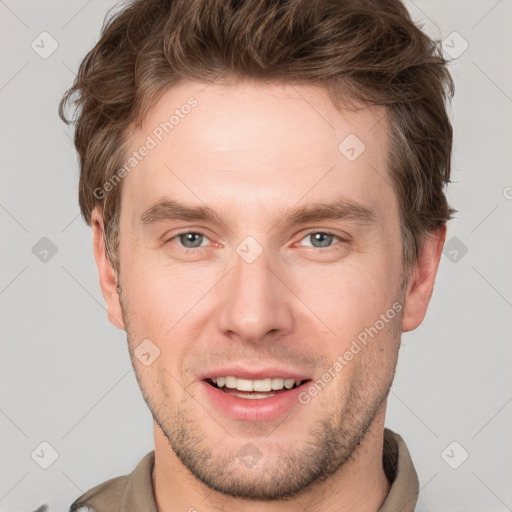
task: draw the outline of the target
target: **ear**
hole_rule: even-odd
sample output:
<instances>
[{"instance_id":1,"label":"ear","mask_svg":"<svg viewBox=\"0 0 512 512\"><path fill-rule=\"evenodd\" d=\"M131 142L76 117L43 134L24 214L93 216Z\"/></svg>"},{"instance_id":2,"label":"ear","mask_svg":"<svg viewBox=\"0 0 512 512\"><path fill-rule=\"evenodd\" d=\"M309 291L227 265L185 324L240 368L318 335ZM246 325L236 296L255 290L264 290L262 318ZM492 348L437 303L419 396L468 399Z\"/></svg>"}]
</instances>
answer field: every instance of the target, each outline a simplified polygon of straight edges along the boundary
<instances>
[{"instance_id":1,"label":"ear","mask_svg":"<svg viewBox=\"0 0 512 512\"><path fill-rule=\"evenodd\" d=\"M404 333L415 329L420 325L424 318L432 295L435 279L446 235L446 224L430 233L423 241L419 250L417 261L410 273L405 300L404 314L402 320L402 329Z\"/></svg>"},{"instance_id":2,"label":"ear","mask_svg":"<svg viewBox=\"0 0 512 512\"><path fill-rule=\"evenodd\" d=\"M125 330L125 326L122 317L122 312L119 295L117 291L118 278L113 266L108 258L104 240L104 228L102 211L101 207L97 206L93 210L91 216L91 226L92 230L94 255L99 275L101 291L107 306L107 315L109 320L112 324L120 329Z\"/></svg>"}]
</instances>

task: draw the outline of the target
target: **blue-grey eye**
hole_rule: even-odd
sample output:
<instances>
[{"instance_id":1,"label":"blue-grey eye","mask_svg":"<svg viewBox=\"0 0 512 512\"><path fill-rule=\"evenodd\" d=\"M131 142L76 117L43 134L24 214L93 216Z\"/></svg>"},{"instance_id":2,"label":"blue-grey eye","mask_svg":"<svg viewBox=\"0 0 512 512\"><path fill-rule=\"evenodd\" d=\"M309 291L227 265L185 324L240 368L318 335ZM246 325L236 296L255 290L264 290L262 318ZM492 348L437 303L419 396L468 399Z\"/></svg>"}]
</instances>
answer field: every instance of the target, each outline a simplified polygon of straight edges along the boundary
<instances>
[{"instance_id":1,"label":"blue-grey eye","mask_svg":"<svg viewBox=\"0 0 512 512\"><path fill-rule=\"evenodd\" d=\"M340 238L336 235L324 232L313 232L305 236L303 240L309 239L312 244L311 246L315 248L330 247L332 244L334 238Z\"/></svg>"},{"instance_id":2,"label":"blue-grey eye","mask_svg":"<svg viewBox=\"0 0 512 512\"><path fill-rule=\"evenodd\" d=\"M178 235L180 242L184 247L189 248L196 248L201 246L202 242L205 237L201 234L192 232L182 233L182 234Z\"/></svg>"}]
</instances>

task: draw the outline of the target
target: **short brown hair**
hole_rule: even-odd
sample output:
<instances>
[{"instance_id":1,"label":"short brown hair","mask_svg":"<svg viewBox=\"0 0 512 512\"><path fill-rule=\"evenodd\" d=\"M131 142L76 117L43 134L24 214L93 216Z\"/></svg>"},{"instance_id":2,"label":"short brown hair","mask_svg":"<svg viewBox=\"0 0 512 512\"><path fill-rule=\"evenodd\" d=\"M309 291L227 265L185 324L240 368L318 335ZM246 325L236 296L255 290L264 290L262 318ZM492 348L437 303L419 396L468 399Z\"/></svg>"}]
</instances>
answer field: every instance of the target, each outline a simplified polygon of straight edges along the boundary
<instances>
[{"instance_id":1,"label":"short brown hair","mask_svg":"<svg viewBox=\"0 0 512 512\"><path fill-rule=\"evenodd\" d=\"M79 203L83 217L89 225L95 204L102 204L107 252L114 267L118 268L118 236L121 186L114 187L99 200L93 192L103 187L123 164L130 130L141 125L148 110L168 88L184 80L212 81L245 79L324 86L337 109L354 101L364 104L385 106L389 123L388 169L399 203L405 267L410 268L415 263L419 245L424 237L447 221L453 212L448 206L444 191L450 177L452 142L452 128L446 109L446 100L454 95L454 84L446 65L439 42L431 39L415 25L401 0L135 0L111 17L106 16L99 41L83 60L72 87L64 94L59 106L59 116L69 124L63 111L68 101L75 105L75 145L80 161Z\"/></svg>"}]
</instances>

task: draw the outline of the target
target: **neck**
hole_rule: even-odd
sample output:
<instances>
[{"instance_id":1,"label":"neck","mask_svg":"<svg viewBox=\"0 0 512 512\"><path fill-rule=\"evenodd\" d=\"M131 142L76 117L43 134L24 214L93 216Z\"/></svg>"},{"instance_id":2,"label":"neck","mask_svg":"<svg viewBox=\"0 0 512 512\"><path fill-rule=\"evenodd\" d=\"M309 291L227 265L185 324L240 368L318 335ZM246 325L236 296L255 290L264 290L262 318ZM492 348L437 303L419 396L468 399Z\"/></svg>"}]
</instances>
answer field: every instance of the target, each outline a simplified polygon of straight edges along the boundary
<instances>
[{"instance_id":1,"label":"neck","mask_svg":"<svg viewBox=\"0 0 512 512\"><path fill-rule=\"evenodd\" d=\"M376 512L384 501L390 489L390 484L386 477L382 463L385 402L375 418L367 434L350 459L339 470L323 481L317 483L297 497L284 501L271 502L253 501L227 496L212 490L196 479L182 464L170 447L167 439L158 425L154 424L155 452L155 465L153 471L153 488L159 512L197 511L206 512L216 512L234 510L243 510L247 512L290 512L303 509L309 512L339 512L353 510L360 512Z\"/></svg>"}]
</instances>

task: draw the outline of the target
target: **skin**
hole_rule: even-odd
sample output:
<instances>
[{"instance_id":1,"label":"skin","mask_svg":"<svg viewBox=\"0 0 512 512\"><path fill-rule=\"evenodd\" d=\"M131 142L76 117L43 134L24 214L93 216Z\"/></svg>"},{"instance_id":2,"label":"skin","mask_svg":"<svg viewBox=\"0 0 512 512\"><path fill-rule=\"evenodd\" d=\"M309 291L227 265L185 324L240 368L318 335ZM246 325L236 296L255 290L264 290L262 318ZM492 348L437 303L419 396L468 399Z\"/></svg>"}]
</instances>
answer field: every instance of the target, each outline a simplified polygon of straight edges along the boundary
<instances>
[{"instance_id":1,"label":"skin","mask_svg":"<svg viewBox=\"0 0 512 512\"><path fill-rule=\"evenodd\" d=\"M167 91L149 111L142 128L132 132L130 151L140 147L154 128L194 95L199 104L122 181L118 275L114 270L104 249L101 207L94 209L92 222L95 257L110 321L126 331L134 369L144 397L154 417L155 462L154 491L160 512L193 510L296 511L377 511L390 489L382 465L383 434L387 397L394 377L401 333L416 328L423 320L431 295L445 234L444 226L426 238L405 286L397 200L386 168L388 124L382 107L337 111L323 89L313 86L244 82L222 85L187 81ZM356 337L396 304L404 307L307 405L296 404L288 415L273 421L241 422L220 413L206 397L199 376L214 366L237 361L253 369L279 365L307 374L315 382L348 350ZM291 208L335 200L340 196L373 211L373 222L333 219L290 225L278 222ZM194 206L208 206L222 216L224 223L166 220L142 225L140 215L163 196ZM354 161L349 161L337 147L350 134L356 134L367 149ZM160 356L146 367L133 354L138 345L148 337L160 349ZM255 239L263 251L250 265L235 250L248 235ZM250 442L262 458L250 468L242 464L236 454ZM198 249L179 233L200 233ZM320 244L310 232L335 234Z\"/></svg>"}]
</instances>

